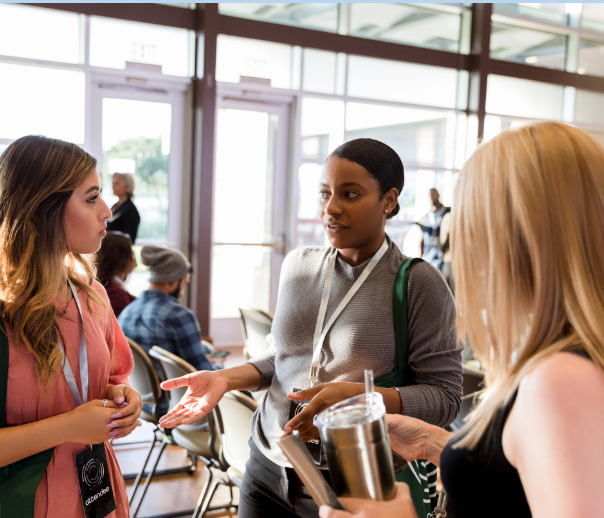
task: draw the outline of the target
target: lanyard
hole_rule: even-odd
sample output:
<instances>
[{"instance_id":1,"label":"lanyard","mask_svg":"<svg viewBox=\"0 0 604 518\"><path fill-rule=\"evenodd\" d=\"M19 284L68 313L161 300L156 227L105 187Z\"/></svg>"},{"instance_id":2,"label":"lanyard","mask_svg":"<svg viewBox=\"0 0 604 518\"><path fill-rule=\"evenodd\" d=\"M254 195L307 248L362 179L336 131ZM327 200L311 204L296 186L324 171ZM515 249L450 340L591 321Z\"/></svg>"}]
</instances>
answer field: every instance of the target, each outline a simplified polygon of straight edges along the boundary
<instances>
[{"instance_id":1,"label":"lanyard","mask_svg":"<svg viewBox=\"0 0 604 518\"><path fill-rule=\"evenodd\" d=\"M83 314L77 292L74 285L69 278L68 283L76 303L82 323L82 331L80 341L79 354L80 376L82 387L83 402L80 395L74 375L62 345L59 340L59 349L63 357L64 362L63 371L70 390L77 407L87 402L88 388L88 364L86 343L84 325Z\"/></svg>"},{"instance_id":2,"label":"lanyard","mask_svg":"<svg viewBox=\"0 0 604 518\"><path fill-rule=\"evenodd\" d=\"M350 289L333 314L323 330L323 326L326 314L334 273L337 256L337 250L333 253L328 262L321 303L313 340L313 354L310 372L310 381L312 386L319 382L318 377L321 351L326 336L334 322L373 270L388 249L388 241L385 239L383 244L370 261L359 277Z\"/></svg>"}]
</instances>

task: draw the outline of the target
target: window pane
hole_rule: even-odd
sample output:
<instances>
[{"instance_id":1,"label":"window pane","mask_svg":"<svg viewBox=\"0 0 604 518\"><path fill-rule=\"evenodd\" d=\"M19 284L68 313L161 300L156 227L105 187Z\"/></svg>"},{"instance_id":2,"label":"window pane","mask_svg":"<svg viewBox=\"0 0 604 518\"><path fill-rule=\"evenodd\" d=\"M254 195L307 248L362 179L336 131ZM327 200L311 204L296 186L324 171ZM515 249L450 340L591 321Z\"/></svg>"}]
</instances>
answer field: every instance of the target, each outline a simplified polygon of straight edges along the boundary
<instances>
[{"instance_id":1,"label":"window pane","mask_svg":"<svg viewBox=\"0 0 604 518\"><path fill-rule=\"evenodd\" d=\"M166 241L168 237L169 169L172 106L167 103L151 102L123 99L103 98L102 110L103 180L104 189L103 198L111 205L118 200L111 193L111 174L118 172L135 174L136 186L134 202L141 216L141 222L136 240L151 240Z\"/></svg>"},{"instance_id":2,"label":"window pane","mask_svg":"<svg viewBox=\"0 0 604 518\"><path fill-rule=\"evenodd\" d=\"M509 129L517 128L535 122L530 120L521 120L491 115L487 115L485 119L484 140L485 142L490 140L500 133Z\"/></svg>"},{"instance_id":3,"label":"window pane","mask_svg":"<svg viewBox=\"0 0 604 518\"><path fill-rule=\"evenodd\" d=\"M242 38L218 35L216 79L220 81L239 83L241 76L248 76L271 79L271 87L291 89L295 72L292 61L294 50L291 46Z\"/></svg>"},{"instance_id":4,"label":"window pane","mask_svg":"<svg viewBox=\"0 0 604 518\"><path fill-rule=\"evenodd\" d=\"M604 32L604 4L600 3L584 3L582 10L582 26L587 29Z\"/></svg>"},{"instance_id":5,"label":"window pane","mask_svg":"<svg viewBox=\"0 0 604 518\"><path fill-rule=\"evenodd\" d=\"M332 32L336 32L338 17L338 3L304 3L284 4L276 3L269 4L255 3L219 3L219 10L221 14L259 20L273 23L310 28Z\"/></svg>"},{"instance_id":6,"label":"window pane","mask_svg":"<svg viewBox=\"0 0 604 518\"><path fill-rule=\"evenodd\" d=\"M304 49L304 61L303 90L314 92L344 95L345 70L346 55L342 53L337 54L335 53L310 49Z\"/></svg>"},{"instance_id":7,"label":"window pane","mask_svg":"<svg viewBox=\"0 0 604 518\"><path fill-rule=\"evenodd\" d=\"M566 7L573 4L557 3L493 3L494 12L503 14L508 13L528 17L559 24L566 24L568 18L567 13L572 11L573 7Z\"/></svg>"},{"instance_id":8,"label":"window pane","mask_svg":"<svg viewBox=\"0 0 604 518\"><path fill-rule=\"evenodd\" d=\"M346 113L346 141L358 138L372 138L383 142L390 146L399 154L405 166L416 165L448 167L453 167L453 160L455 137L455 112L437 111L348 102Z\"/></svg>"},{"instance_id":9,"label":"window pane","mask_svg":"<svg viewBox=\"0 0 604 518\"><path fill-rule=\"evenodd\" d=\"M604 76L604 43L594 42L583 40L581 42L579 53L579 60L577 72L581 74L597 75Z\"/></svg>"},{"instance_id":10,"label":"window pane","mask_svg":"<svg viewBox=\"0 0 604 518\"><path fill-rule=\"evenodd\" d=\"M84 144L85 78L84 72L0 63L0 78L10 78L10 81L4 80L0 82L0 138L15 139L28 134L37 134L61 139L80 144Z\"/></svg>"},{"instance_id":11,"label":"window pane","mask_svg":"<svg viewBox=\"0 0 604 518\"><path fill-rule=\"evenodd\" d=\"M318 208L319 194L319 183L322 170L322 165L305 163L301 165L299 172L298 183L298 200L297 215L298 219L309 220L319 220Z\"/></svg>"},{"instance_id":12,"label":"window pane","mask_svg":"<svg viewBox=\"0 0 604 518\"><path fill-rule=\"evenodd\" d=\"M10 144L0 144L0 156L2 155L5 150L6 150L9 145Z\"/></svg>"},{"instance_id":13,"label":"window pane","mask_svg":"<svg viewBox=\"0 0 604 518\"><path fill-rule=\"evenodd\" d=\"M297 247L308 246L326 246L328 243L324 229L321 223L301 223L299 222L297 226Z\"/></svg>"},{"instance_id":14,"label":"window pane","mask_svg":"<svg viewBox=\"0 0 604 518\"><path fill-rule=\"evenodd\" d=\"M214 204L214 241L226 243L263 243L272 241L272 232L275 131L277 127L278 117L265 112L230 109L218 109ZM241 210L245 206L243 216Z\"/></svg>"},{"instance_id":15,"label":"window pane","mask_svg":"<svg viewBox=\"0 0 604 518\"><path fill-rule=\"evenodd\" d=\"M0 54L13 56L78 64L83 62L80 45L81 37L80 31L84 32L81 15L48 9L40 9L16 5L0 4Z\"/></svg>"},{"instance_id":16,"label":"window pane","mask_svg":"<svg viewBox=\"0 0 604 518\"><path fill-rule=\"evenodd\" d=\"M521 79L492 75L488 75L486 111L492 114L519 116L525 118L559 120L562 112L563 87L554 85Z\"/></svg>"},{"instance_id":17,"label":"window pane","mask_svg":"<svg viewBox=\"0 0 604 518\"><path fill-rule=\"evenodd\" d=\"M161 65L163 74L185 77L191 75L190 54L194 37L193 32L182 29L104 18L93 17L90 20L90 64L94 66L122 69L126 67L126 61Z\"/></svg>"},{"instance_id":18,"label":"window pane","mask_svg":"<svg viewBox=\"0 0 604 518\"><path fill-rule=\"evenodd\" d=\"M324 99L309 97L303 97L302 104L301 124L302 152L303 157L324 160L332 150L344 142L344 102L336 100Z\"/></svg>"},{"instance_id":19,"label":"window pane","mask_svg":"<svg viewBox=\"0 0 604 518\"><path fill-rule=\"evenodd\" d=\"M591 124L600 126L604 126L604 94L581 90L576 90L576 101L575 122L579 123Z\"/></svg>"},{"instance_id":20,"label":"window pane","mask_svg":"<svg viewBox=\"0 0 604 518\"><path fill-rule=\"evenodd\" d=\"M270 284L271 262L271 249L266 247L244 246L213 246L212 281L211 318L240 318L238 308L244 306L252 306L270 312Z\"/></svg>"},{"instance_id":21,"label":"window pane","mask_svg":"<svg viewBox=\"0 0 604 518\"><path fill-rule=\"evenodd\" d=\"M352 97L360 97L442 107L454 108L456 103L457 89L457 70L420 65L355 56L349 56L348 83L348 94Z\"/></svg>"},{"instance_id":22,"label":"window pane","mask_svg":"<svg viewBox=\"0 0 604 518\"><path fill-rule=\"evenodd\" d=\"M390 41L454 52L459 50L461 18L460 14L449 13L421 7L417 7L406 4L392 4L354 3L350 5L351 11L350 34L354 36Z\"/></svg>"},{"instance_id":23,"label":"window pane","mask_svg":"<svg viewBox=\"0 0 604 518\"><path fill-rule=\"evenodd\" d=\"M490 44L490 58L564 70L566 46L566 37L564 36L497 23L493 23Z\"/></svg>"}]
</instances>

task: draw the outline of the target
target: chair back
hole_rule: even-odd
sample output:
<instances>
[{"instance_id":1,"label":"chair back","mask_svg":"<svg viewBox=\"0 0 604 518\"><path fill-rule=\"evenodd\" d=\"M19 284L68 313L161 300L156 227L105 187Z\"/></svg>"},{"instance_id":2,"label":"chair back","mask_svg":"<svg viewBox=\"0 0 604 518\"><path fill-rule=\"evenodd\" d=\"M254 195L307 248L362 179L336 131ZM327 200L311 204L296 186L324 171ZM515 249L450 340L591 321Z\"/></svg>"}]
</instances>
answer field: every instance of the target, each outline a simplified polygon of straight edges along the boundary
<instances>
[{"instance_id":1,"label":"chair back","mask_svg":"<svg viewBox=\"0 0 604 518\"><path fill-rule=\"evenodd\" d=\"M222 452L227 464L243 474L245 471L245 466L250 456L250 448L248 444L251 434L251 419L258 406L255 401L239 391L233 391L225 394L217 406L217 412L219 427L222 434Z\"/></svg>"},{"instance_id":2,"label":"chair back","mask_svg":"<svg viewBox=\"0 0 604 518\"><path fill-rule=\"evenodd\" d=\"M255 358L260 356L268 350L270 346L266 336L271 333L271 329L273 320L272 316L262 310L250 307L239 308L244 336L246 345L246 353L249 358Z\"/></svg>"},{"instance_id":3,"label":"chair back","mask_svg":"<svg viewBox=\"0 0 604 518\"><path fill-rule=\"evenodd\" d=\"M484 379L484 374L480 371L463 366L463 371L462 388L463 394L462 405L459 413L455 420L449 426L455 431L459 430L464 424L464 420L469 413L474 409L474 395L481 390Z\"/></svg>"},{"instance_id":4,"label":"chair back","mask_svg":"<svg viewBox=\"0 0 604 518\"><path fill-rule=\"evenodd\" d=\"M150 414L144 410L142 417L147 421L156 423L158 422L157 407L159 401L162 395L162 391L159 379L150 359L144 349L131 339L126 338L131 350L134 361L134 368L132 373L130 374L129 379L131 386L141 394L142 403L154 405L154 413Z\"/></svg>"}]
</instances>

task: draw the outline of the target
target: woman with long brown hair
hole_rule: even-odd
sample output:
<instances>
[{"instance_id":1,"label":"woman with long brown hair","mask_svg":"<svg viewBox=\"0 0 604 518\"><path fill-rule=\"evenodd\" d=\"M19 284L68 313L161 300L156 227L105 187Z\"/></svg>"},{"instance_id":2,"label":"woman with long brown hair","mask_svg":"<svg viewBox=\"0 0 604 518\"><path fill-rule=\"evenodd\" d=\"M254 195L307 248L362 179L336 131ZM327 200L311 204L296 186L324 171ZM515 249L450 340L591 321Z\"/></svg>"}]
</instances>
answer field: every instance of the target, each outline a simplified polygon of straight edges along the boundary
<instances>
[{"instance_id":1,"label":"woman with long brown hair","mask_svg":"<svg viewBox=\"0 0 604 518\"><path fill-rule=\"evenodd\" d=\"M84 256L98 251L111 212L100 197L100 178L96 170L96 160L75 144L37 136L27 136L13 142L0 157L0 307L3 317L0 323L0 497L2 516L49 518L99 516L128 517L128 498L120 470L108 439L128 435L137 425L142 406L139 394L128 386L127 377L133 368L133 359L126 341L111 311L105 291L94 279L94 269Z\"/></svg>"},{"instance_id":2,"label":"woman with long brown hair","mask_svg":"<svg viewBox=\"0 0 604 518\"><path fill-rule=\"evenodd\" d=\"M604 500L599 496L604 478L604 221L604 149L583 131L564 124L551 122L534 124L505 132L477 149L462 171L457 187L451 239L457 301L457 330L460 341L468 338L486 369L486 387L480 403L463 428L454 435L416 419L399 416L388 416L393 449L408 460L425 457L441 467L441 477L448 496L448 518L604 516ZM357 516L414 517L406 486L400 484L398 496L390 503L351 501L343 503ZM323 507L322 518L346 518L352 514Z\"/></svg>"}]
</instances>

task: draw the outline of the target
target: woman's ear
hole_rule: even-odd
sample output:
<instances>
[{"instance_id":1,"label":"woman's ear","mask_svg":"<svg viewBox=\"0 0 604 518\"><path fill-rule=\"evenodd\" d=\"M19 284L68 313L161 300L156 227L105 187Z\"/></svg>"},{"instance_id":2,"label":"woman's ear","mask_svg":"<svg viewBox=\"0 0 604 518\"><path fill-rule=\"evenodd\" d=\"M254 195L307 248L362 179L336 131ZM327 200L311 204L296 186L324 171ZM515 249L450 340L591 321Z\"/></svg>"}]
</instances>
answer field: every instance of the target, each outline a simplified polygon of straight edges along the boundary
<instances>
[{"instance_id":1,"label":"woman's ear","mask_svg":"<svg viewBox=\"0 0 604 518\"><path fill-rule=\"evenodd\" d=\"M384 197L386 201L386 208L389 214L396 207L397 201L398 203L399 192L396 188L392 187L387 193L385 193Z\"/></svg>"}]
</instances>

